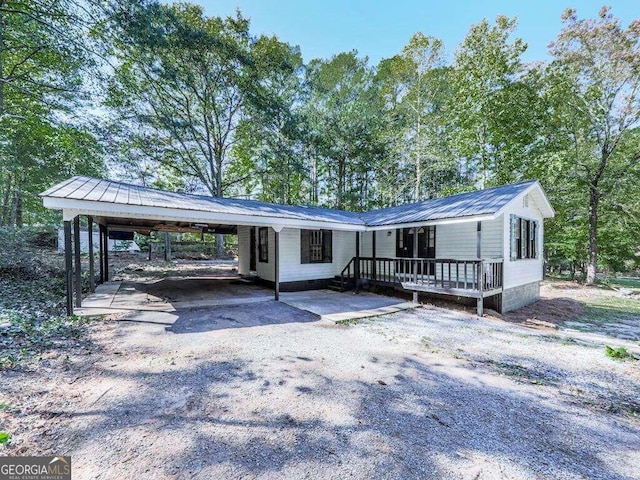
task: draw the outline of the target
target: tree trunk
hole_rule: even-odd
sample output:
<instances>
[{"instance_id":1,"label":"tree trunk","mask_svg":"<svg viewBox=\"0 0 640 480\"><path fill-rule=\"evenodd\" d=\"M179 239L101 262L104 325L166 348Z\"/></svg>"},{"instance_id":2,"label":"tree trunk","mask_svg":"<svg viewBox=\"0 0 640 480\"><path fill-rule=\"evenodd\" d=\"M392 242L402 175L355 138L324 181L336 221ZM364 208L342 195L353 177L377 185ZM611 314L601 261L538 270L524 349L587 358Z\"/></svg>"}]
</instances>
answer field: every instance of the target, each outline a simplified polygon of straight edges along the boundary
<instances>
[{"instance_id":1,"label":"tree trunk","mask_svg":"<svg viewBox=\"0 0 640 480\"><path fill-rule=\"evenodd\" d=\"M217 151L215 155L215 161L216 169L215 173L216 185L216 196L220 198L224 196L222 180L223 180L222 170L223 168L223 157L221 151ZM224 255L224 234L216 234L216 254L217 258L222 258Z\"/></svg>"},{"instance_id":2,"label":"tree trunk","mask_svg":"<svg viewBox=\"0 0 640 480\"><path fill-rule=\"evenodd\" d=\"M589 227L588 231L589 243L589 259L587 267L586 280L586 285L594 285L596 278L596 274L598 255L598 246L597 237L598 217L599 193L596 185L592 185L590 189L589 208L588 212L589 216Z\"/></svg>"},{"instance_id":3,"label":"tree trunk","mask_svg":"<svg viewBox=\"0 0 640 480\"><path fill-rule=\"evenodd\" d=\"M7 226L10 213L10 203L12 188L11 176L8 176L4 193L3 198L2 209L0 221L0 226Z\"/></svg>"},{"instance_id":4,"label":"tree trunk","mask_svg":"<svg viewBox=\"0 0 640 480\"><path fill-rule=\"evenodd\" d=\"M337 197L337 202L336 209L343 209L343 197L345 186L345 159L338 159L338 174Z\"/></svg>"},{"instance_id":5,"label":"tree trunk","mask_svg":"<svg viewBox=\"0 0 640 480\"><path fill-rule=\"evenodd\" d=\"M16 221L16 226L20 228L23 227L23 204L22 195L20 191L16 191L16 198L15 205L16 213L15 217Z\"/></svg>"}]
</instances>

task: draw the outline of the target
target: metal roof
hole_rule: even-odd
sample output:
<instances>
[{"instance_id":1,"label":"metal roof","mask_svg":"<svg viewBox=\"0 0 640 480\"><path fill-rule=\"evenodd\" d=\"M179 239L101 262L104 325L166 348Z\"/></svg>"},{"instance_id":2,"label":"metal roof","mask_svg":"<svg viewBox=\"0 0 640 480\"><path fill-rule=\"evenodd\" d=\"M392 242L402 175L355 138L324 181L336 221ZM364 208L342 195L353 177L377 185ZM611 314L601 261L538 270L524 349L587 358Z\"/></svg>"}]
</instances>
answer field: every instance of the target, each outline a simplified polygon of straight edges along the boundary
<instances>
[{"instance_id":1,"label":"metal roof","mask_svg":"<svg viewBox=\"0 0 640 480\"><path fill-rule=\"evenodd\" d=\"M66 181L54 186L40 195L44 197L129 205L167 208L205 212L282 218L293 220L320 221L372 227L390 225L433 221L454 218L496 214L504 206L537 182L529 181L435 199L362 213L358 213L315 207L282 205L258 201L176 193L125 183L79 176L75 176Z\"/></svg>"},{"instance_id":2,"label":"metal roof","mask_svg":"<svg viewBox=\"0 0 640 480\"><path fill-rule=\"evenodd\" d=\"M75 176L66 181L54 186L40 195L44 197L59 198L141 206L158 207L219 213L283 218L298 220L320 221L361 225L365 224L358 214L351 212L314 207L282 205L252 200L195 195L170 192L142 186L81 176Z\"/></svg>"},{"instance_id":3,"label":"metal roof","mask_svg":"<svg viewBox=\"0 0 640 480\"><path fill-rule=\"evenodd\" d=\"M496 214L508 203L536 183L538 181L533 180L507 185L455 195L372 211L361 214L362 218L367 226L378 226L432 221L444 219Z\"/></svg>"}]
</instances>

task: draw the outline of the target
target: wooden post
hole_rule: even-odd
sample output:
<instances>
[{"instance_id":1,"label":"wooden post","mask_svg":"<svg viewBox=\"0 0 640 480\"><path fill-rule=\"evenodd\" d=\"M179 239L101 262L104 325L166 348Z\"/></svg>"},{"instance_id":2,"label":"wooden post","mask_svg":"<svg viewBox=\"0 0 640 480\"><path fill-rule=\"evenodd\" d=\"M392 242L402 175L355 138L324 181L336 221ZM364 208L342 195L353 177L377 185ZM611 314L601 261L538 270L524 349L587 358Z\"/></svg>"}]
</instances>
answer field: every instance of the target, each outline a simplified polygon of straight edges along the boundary
<instances>
[{"instance_id":1,"label":"wooden post","mask_svg":"<svg viewBox=\"0 0 640 480\"><path fill-rule=\"evenodd\" d=\"M69 316L73 315L73 289L72 285L73 283L72 278L73 274L72 259L72 251L71 228L71 221L64 221L64 243L65 265L66 300L66 307L67 315Z\"/></svg>"},{"instance_id":2,"label":"wooden post","mask_svg":"<svg viewBox=\"0 0 640 480\"><path fill-rule=\"evenodd\" d=\"M171 253L171 241L169 232L164 232L165 255L165 261L171 261L172 256Z\"/></svg>"},{"instance_id":3,"label":"wooden post","mask_svg":"<svg viewBox=\"0 0 640 480\"><path fill-rule=\"evenodd\" d=\"M483 316L483 263L484 262L480 261L478 271L478 291L477 310L478 316L481 317Z\"/></svg>"},{"instance_id":4,"label":"wooden post","mask_svg":"<svg viewBox=\"0 0 640 480\"><path fill-rule=\"evenodd\" d=\"M76 307L81 307L82 301L82 287L81 264L81 253L80 230L80 217L76 216L74 219L74 253L75 263L74 268L75 272L75 289Z\"/></svg>"},{"instance_id":5,"label":"wooden post","mask_svg":"<svg viewBox=\"0 0 640 480\"><path fill-rule=\"evenodd\" d=\"M377 279L377 270L376 249L376 232L374 229L372 232L372 259L373 263L372 268L372 276L374 281L378 280Z\"/></svg>"},{"instance_id":6,"label":"wooden post","mask_svg":"<svg viewBox=\"0 0 640 480\"><path fill-rule=\"evenodd\" d=\"M355 235L356 233L355 258L354 273L355 289L355 293L359 293L360 269L360 232L355 231Z\"/></svg>"},{"instance_id":7,"label":"wooden post","mask_svg":"<svg viewBox=\"0 0 640 480\"><path fill-rule=\"evenodd\" d=\"M104 227L101 225L98 226L99 230L99 283L103 284L105 280L104 273L104 242L103 238L104 232Z\"/></svg>"},{"instance_id":8,"label":"wooden post","mask_svg":"<svg viewBox=\"0 0 640 480\"><path fill-rule=\"evenodd\" d=\"M104 274L105 282L109 282L109 264L108 235L108 227L104 225L104 233L103 237L104 247Z\"/></svg>"},{"instance_id":9,"label":"wooden post","mask_svg":"<svg viewBox=\"0 0 640 480\"><path fill-rule=\"evenodd\" d=\"M279 230L274 229L275 236L274 249L275 250L274 257L274 270L275 292L275 300L278 301L280 292L279 271Z\"/></svg>"},{"instance_id":10,"label":"wooden post","mask_svg":"<svg viewBox=\"0 0 640 480\"><path fill-rule=\"evenodd\" d=\"M418 269L417 268L418 246L418 228L414 226L413 233L414 233L413 238L413 250L412 255L414 259L412 263L413 263L414 282L417 284ZM413 303L418 303L418 292L414 290L413 293ZM435 270L434 273L435 275Z\"/></svg>"},{"instance_id":11,"label":"wooden post","mask_svg":"<svg viewBox=\"0 0 640 480\"><path fill-rule=\"evenodd\" d=\"M94 255L93 232L93 217L89 216L87 217L88 229L88 243L89 265L89 284L90 292L95 292L95 286Z\"/></svg>"},{"instance_id":12,"label":"wooden post","mask_svg":"<svg viewBox=\"0 0 640 480\"><path fill-rule=\"evenodd\" d=\"M479 259L478 268L477 279L478 291L479 296L477 302L477 312L479 317L483 317L483 297L484 263L482 260L482 225L481 221L477 221L477 258Z\"/></svg>"}]
</instances>

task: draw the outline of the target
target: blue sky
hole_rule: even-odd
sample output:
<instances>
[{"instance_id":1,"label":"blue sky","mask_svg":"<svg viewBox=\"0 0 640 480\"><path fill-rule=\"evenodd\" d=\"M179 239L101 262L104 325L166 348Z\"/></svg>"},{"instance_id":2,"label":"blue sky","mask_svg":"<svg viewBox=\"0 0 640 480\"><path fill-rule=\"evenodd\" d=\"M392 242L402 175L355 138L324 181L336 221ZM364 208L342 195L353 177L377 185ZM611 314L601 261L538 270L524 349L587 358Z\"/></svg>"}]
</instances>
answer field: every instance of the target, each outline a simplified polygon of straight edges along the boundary
<instances>
[{"instance_id":1,"label":"blue sky","mask_svg":"<svg viewBox=\"0 0 640 480\"><path fill-rule=\"evenodd\" d=\"M580 17L595 17L601 6L607 4L613 6L613 13L620 18L625 28L633 18L640 17L640 5L637 0L572 0L475 0L422 0L367 1L331 0L189 0L203 5L208 15L226 16L232 14L238 7L251 21L253 34L275 34L282 40L300 46L305 61L320 57L327 58L339 52L355 49L362 55L367 55L373 63L398 53L417 30L444 40L447 53L451 56L471 25L485 18L492 19L499 14L518 17L518 35L526 41L529 47L523 58L527 61L546 59L547 44L554 39L561 28L560 15L567 6L576 8Z\"/></svg>"}]
</instances>

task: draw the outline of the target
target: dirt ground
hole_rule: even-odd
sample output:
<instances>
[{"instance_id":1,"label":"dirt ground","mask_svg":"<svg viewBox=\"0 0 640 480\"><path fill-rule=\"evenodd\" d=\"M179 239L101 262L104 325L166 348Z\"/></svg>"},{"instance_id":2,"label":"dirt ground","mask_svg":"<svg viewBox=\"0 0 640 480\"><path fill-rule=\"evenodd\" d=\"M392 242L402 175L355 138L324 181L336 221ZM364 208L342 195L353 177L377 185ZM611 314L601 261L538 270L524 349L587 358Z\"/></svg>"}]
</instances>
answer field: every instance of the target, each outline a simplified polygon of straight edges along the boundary
<instances>
[{"instance_id":1,"label":"dirt ground","mask_svg":"<svg viewBox=\"0 0 640 480\"><path fill-rule=\"evenodd\" d=\"M604 323L582 319L590 307L581 295L604 295L600 292L576 292L559 284L544 286L542 303L503 321L430 306L346 325L319 320L301 311L297 322L277 322L291 307L271 301L249 306L226 307L222 320L213 313L188 310L179 324L157 321L152 311L144 321L95 320L88 331L92 341L68 354L51 350L36 369L11 370L0 373L0 416L13 439L0 454L22 455L57 454L72 455L73 478L163 479L168 478L363 478L576 479L581 478L640 479L640 361L607 358L603 346L625 347L632 355L640 355L640 342L618 335ZM118 275L127 280L165 276L166 265L155 265L156 272L123 265ZM229 318L251 318L259 314L262 320L220 329ZM559 329L526 322L533 317L555 324ZM640 317L623 319L639 332ZM562 298L583 308L563 308ZM182 271L200 270L187 264Z\"/></svg>"}]
</instances>

